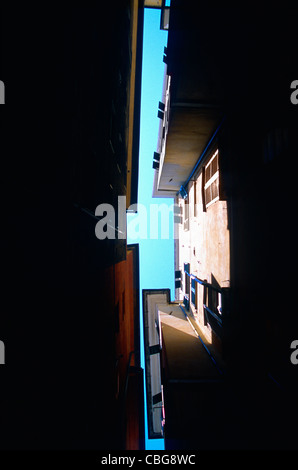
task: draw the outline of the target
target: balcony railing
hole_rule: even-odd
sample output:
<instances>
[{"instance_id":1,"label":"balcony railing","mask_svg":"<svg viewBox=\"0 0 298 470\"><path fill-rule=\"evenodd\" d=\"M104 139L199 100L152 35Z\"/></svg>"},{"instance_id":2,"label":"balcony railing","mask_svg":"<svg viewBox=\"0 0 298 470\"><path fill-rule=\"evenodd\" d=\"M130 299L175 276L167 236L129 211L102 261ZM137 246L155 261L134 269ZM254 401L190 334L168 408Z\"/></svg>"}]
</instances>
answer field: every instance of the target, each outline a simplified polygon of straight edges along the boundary
<instances>
[{"instance_id":1,"label":"balcony railing","mask_svg":"<svg viewBox=\"0 0 298 470\"><path fill-rule=\"evenodd\" d=\"M193 305L197 305L196 298L196 284L202 285L204 288L202 303L204 314L204 324L210 324L211 328L220 336L222 336L222 330L224 322L228 314L228 298L229 288L217 286L199 278L189 272L189 264L185 264L184 269L186 276L188 276L191 287L191 302Z\"/></svg>"}]
</instances>

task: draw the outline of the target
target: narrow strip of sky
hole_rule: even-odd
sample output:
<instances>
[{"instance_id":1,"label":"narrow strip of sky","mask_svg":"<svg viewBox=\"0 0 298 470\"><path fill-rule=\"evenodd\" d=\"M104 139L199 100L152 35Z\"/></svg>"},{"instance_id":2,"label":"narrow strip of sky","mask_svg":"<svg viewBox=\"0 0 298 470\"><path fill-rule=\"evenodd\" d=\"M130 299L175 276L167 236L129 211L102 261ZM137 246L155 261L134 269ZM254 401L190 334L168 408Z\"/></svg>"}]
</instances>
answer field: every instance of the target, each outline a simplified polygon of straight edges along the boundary
<instances>
[{"instance_id":1,"label":"narrow strip of sky","mask_svg":"<svg viewBox=\"0 0 298 470\"><path fill-rule=\"evenodd\" d=\"M163 60L164 48L167 44L167 32L160 30L160 9L145 9L144 28L143 63L142 80L141 113L140 148L139 171L139 185L138 202L146 207L149 215L150 211L150 204L157 204L161 203L169 205L173 204L173 199L152 199L153 181L154 171L152 167L153 161L153 154L157 147L158 135L160 121L157 116L158 108L158 102L161 101L165 67ZM169 240L131 239L128 228L128 243L139 243L140 251L140 293L143 289L170 288L173 299L174 294L174 244L172 235ZM145 415L146 425L145 429L146 439L146 449L151 450L164 449L164 440L149 440L147 430L147 412L145 399ZM141 328L141 363L143 368L145 367L143 337L143 325L142 296L140 296ZM137 215L128 215L128 227L133 217L140 217Z\"/></svg>"}]
</instances>

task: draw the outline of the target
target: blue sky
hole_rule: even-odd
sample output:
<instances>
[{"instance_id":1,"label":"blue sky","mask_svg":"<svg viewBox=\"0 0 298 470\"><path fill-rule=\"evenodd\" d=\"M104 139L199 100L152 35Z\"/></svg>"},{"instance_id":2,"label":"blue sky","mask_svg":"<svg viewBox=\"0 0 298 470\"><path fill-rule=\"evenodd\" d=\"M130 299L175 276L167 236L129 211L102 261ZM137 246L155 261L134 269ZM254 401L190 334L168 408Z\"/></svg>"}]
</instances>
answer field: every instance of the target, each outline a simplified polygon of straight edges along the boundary
<instances>
[{"instance_id":1,"label":"blue sky","mask_svg":"<svg viewBox=\"0 0 298 470\"><path fill-rule=\"evenodd\" d=\"M141 132L139 162L139 184L138 203L143 205L147 208L152 204L173 204L173 199L152 199L153 179L154 171L152 167L153 161L153 154L156 150L160 120L157 118L158 104L161 99L165 65L163 61L164 48L167 44L167 32L160 30L160 10L150 9L145 9L144 32L143 64L141 110ZM169 288L174 299L174 244L173 237L169 240L131 239L128 229L128 243L139 243L140 251L140 289ZM146 448L151 450L164 449L163 440L148 440L146 427ZM144 357L144 349L141 342L141 357L142 367L145 368ZM141 341L143 337L142 308L141 303ZM135 217L140 216L128 215L128 223ZM142 295L139 300L142 301Z\"/></svg>"}]
</instances>

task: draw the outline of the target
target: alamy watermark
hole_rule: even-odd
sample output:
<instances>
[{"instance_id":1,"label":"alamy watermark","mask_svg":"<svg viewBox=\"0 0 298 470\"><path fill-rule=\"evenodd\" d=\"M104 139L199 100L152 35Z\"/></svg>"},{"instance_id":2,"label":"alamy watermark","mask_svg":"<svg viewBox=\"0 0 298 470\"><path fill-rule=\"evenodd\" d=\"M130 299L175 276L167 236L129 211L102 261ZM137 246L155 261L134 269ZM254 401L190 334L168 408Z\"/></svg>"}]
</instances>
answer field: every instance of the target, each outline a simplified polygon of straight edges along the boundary
<instances>
[{"instance_id":1,"label":"alamy watermark","mask_svg":"<svg viewBox=\"0 0 298 470\"><path fill-rule=\"evenodd\" d=\"M181 223L180 207L176 204L150 204L148 207L142 204L136 204L129 207L128 212L126 208L126 197L121 195L118 199L118 207L115 209L111 204L101 204L96 208L95 215L98 220L95 230L96 237L100 240L109 239L126 239L127 235L131 240L145 239L158 240L156 239L166 240L178 237L178 232L173 229L175 223ZM132 215L127 217L127 213Z\"/></svg>"},{"instance_id":2,"label":"alamy watermark","mask_svg":"<svg viewBox=\"0 0 298 470\"><path fill-rule=\"evenodd\" d=\"M291 84L290 88L293 90L294 90L291 94L290 98L291 102L293 105L297 105L298 103L298 80L294 80Z\"/></svg>"},{"instance_id":3,"label":"alamy watermark","mask_svg":"<svg viewBox=\"0 0 298 470\"><path fill-rule=\"evenodd\" d=\"M0 341L0 365L5 365L5 345L3 341Z\"/></svg>"},{"instance_id":4,"label":"alamy watermark","mask_svg":"<svg viewBox=\"0 0 298 470\"><path fill-rule=\"evenodd\" d=\"M125 465L131 468L135 465L137 465L140 463L147 465L196 465L196 454L161 454L163 455L149 453L145 456L139 455L138 457L134 456L114 456L110 454L101 458L100 465Z\"/></svg>"},{"instance_id":5,"label":"alamy watermark","mask_svg":"<svg viewBox=\"0 0 298 470\"><path fill-rule=\"evenodd\" d=\"M296 340L291 343L291 350L293 350L293 351L290 357L291 363L294 365L298 365L298 340Z\"/></svg>"},{"instance_id":6,"label":"alamy watermark","mask_svg":"<svg viewBox=\"0 0 298 470\"><path fill-rule=\"evenodd\" d=\"M5 104L5 87L4 82L0 80L0 105L3 104Z\"/></svg>"}]
</instances>

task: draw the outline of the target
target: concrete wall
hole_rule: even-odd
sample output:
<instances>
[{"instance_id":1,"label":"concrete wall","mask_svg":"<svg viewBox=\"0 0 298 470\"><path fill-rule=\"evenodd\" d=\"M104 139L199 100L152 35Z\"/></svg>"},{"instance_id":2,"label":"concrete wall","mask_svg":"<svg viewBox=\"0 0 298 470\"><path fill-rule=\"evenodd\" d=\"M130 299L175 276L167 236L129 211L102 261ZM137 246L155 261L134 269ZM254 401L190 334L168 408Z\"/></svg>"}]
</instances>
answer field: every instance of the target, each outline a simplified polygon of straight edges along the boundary
<instances>
[{"instance_id":1,"label":"concrete wall","mask_svg":"<svg viewBox=\"0 0 298 470\"><path fill-rule=\"evenodd\" d=\"M143 424L144 405L143 396L139 393L142 389L143 371L140 367L140 332L139 309L139 283L138 273L139 267L138 248L134 247L130 247L127 251L127 259L115 265L115 268L109 268L109 284L105 285L107 293L112 288L110 295L114 299L113 303L114 315L114 325L116 334L115 341L115 355L116 367L114 381L114 393L117 401L115 406L119 409L118 423L117 425L120 432L121 439L119 443L119 447L130 449L137 449L142 448L144 436L144 422Z\"/></svg>"},{"instance_id":2,"label":"concrete wall","mask_svg":"<svg viewBox=\"0 0 298 470\"><path fill-rule=\"evenodd\" d=\"M228 225L228 210L227 201L223 200L219 200L213 203L206 209L204 201L203 190L204 181L203 174L203 165L188 186L188 197L187 202L189 205L189 223L185 225L185 207L186 201L181 198L177 199L177 203L180 205L183 216L182 224L179 224L179 254L176 260L177 265L175 269L181 271L184 280L184 263L190 263L190 273L203 280L218 287L230 287L230 235ZM204 324L203 293L203 286L197 285L197 296L198 308L190 307L198 324L208 340L212 343L213 335L210 326ZM177 293L178 298L182 301L185 291L185 281L181 288ZM208 163L208 156L204 162Z\"/></svg>"},{"instance_id":3,"label":"concrete wall","mask_svg":"<svg viewBox=\"0 0 298 470\"><path fill-rule=\"evenodd\" d=\"M143 305L144 327L145 358L147 402L148 428L148 434L150 438L162 437L161 414L160 403L153 404L153 397L161 393L161 380L160 355L158 351L154 354L150 354L150 348L155 346L159 347L160 343L159 318L159 304L163 304L170 301L170 293L168 289L163 289L159 290L143 290Z\"/></svg>"}]
</instances>

